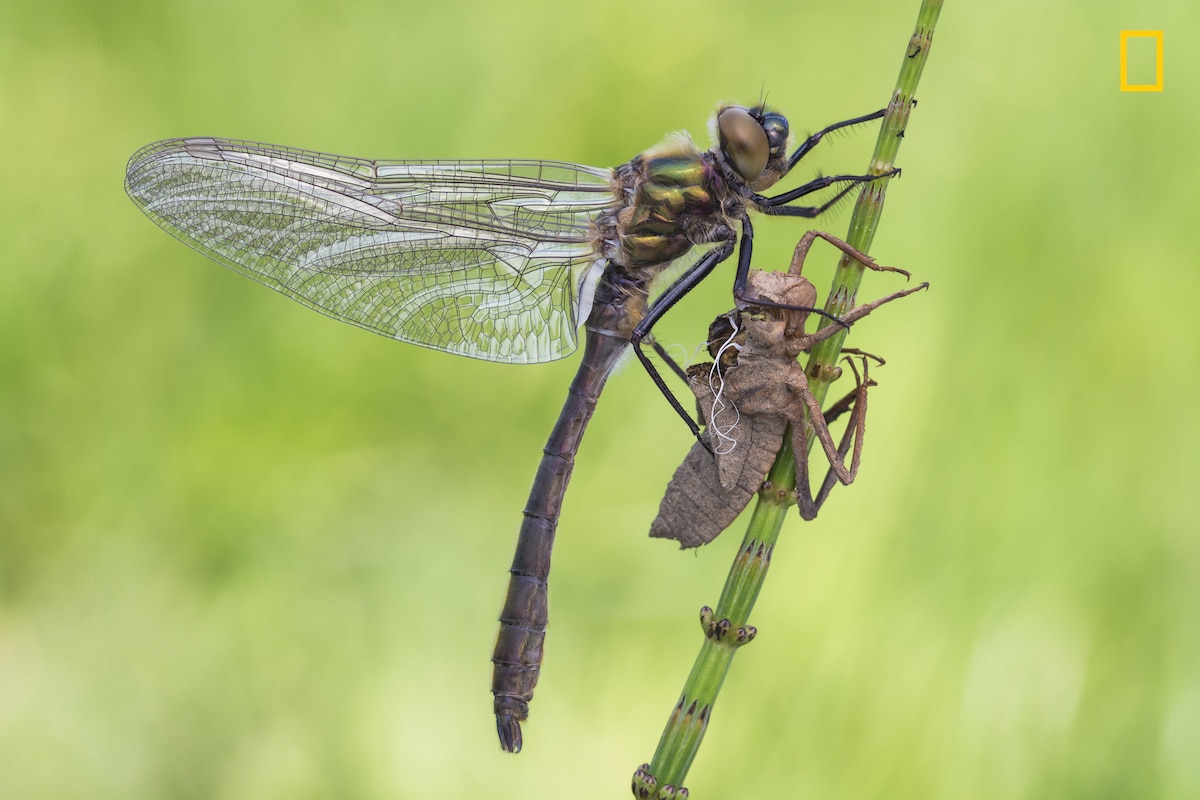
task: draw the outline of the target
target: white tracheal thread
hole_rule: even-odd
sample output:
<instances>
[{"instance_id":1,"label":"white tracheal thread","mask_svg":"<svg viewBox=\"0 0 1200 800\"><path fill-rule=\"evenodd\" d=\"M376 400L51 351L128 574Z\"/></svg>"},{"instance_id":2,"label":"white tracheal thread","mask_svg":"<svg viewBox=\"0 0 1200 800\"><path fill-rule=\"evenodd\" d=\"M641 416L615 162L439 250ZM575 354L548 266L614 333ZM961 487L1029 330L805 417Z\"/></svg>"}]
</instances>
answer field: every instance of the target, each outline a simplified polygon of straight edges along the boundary
<instances>
[{"instance_id":1,"label":"white tracheal thread","mask_svg":"<svg viewBox=\"0 0 1200 800\"><path fill-rule=\"evenodd\" d=\"M678 343L674 343L665 347L665 352L670 356L674 357L685 369L693 363L700 349L703 345L697 347L693 352L689 353L687 349L684 345Z\"/></svg>"},{"instance_id":2,"label":"white tracheal thread","mask_svg":"<svg viewBox=\"0 0 1200 800\"><path fill-rule=\"evenodd\" d=\"M734 340L739 331L736 321L730 319L733 330L717 351L708 375L709 387L714 399L710 408L708 431L715 438L713 450L716 455L724 455L732 452L737 447L737 440L731 434L740 420L740 413L734 404L726 402L722 397L725 384L725 380L720 367L722 355L731 347L740 352L741 348ZM727 409L732 409L734 417L730 424L720 424L717 420L719 415Z\"/></svg>"}]
</instances>

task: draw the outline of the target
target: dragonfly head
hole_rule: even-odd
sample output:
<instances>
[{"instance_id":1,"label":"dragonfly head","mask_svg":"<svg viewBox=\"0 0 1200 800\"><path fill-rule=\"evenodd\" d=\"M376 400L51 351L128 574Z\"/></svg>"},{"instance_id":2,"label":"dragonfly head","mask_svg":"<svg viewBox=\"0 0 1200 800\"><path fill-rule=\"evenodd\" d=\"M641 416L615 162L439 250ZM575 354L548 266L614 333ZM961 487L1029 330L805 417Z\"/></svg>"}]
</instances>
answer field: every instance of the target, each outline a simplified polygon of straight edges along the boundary
<instances>
[{"instance_id":1,"label":"dragonfly head","mask_svg":"<svg viewBox=\"0 0 1200 800\"><path fill-rule=\"evenodd\" d=\"M716 142L716 151L723 164L755 191L761 191L773 185L787 170L788 147L790 142L789 122L783 115L759 105L749 109L735 105L727 105L718 109L713 125Z\"/></svg>"}]
</instances>

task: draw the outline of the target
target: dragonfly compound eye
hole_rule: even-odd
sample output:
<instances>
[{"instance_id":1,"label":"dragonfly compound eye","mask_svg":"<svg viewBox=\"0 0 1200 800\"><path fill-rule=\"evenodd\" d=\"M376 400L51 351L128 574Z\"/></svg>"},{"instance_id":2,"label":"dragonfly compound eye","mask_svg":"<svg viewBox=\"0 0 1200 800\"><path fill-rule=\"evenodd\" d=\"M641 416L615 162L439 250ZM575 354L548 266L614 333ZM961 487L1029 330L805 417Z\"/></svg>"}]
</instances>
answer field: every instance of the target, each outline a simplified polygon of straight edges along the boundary
<instances>
[{"instance_id":1,"label":"dragonfly compound eye","mask_svg":"<svg viewBox=\"0 0 1200 800\"><path fill-rule=\"evenodd\" d=\"M759 123L767 135L771 156L786 155L790 132L788 120L783 115L776 112L764 112L759 119Z\"/></svg>"},{"instance_id":2,"label":"dragonfly compound eye","mask_svg":"<svg viewBox=\"0 0 1200 800\"><path fill-rule=\"evenodd\" d=\"M721 111L718 117L719 145L721 150L731 165L746 182L752 182L760 176L766 168L770 154L770 142L762 124L744 108L732 106Z\"/></svg>"}]
</instances>

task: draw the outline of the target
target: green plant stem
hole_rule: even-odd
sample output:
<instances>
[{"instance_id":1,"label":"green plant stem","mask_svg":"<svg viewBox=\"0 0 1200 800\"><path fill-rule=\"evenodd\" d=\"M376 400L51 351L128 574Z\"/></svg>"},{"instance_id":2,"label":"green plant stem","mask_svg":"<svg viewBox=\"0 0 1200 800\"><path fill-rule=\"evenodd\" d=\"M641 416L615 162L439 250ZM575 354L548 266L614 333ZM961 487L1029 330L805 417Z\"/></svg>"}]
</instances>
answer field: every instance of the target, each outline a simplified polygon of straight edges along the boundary
<instances>
[{"instance_id":1,"label":"green plant stem","mask_svg":"<svg viewBox=\"0 0 1200 800\"><path fill-rule=\"evenodd\" d=\"M699 748L713 706L738 647L754 635L746 623L765 580L771 556L789 506L794 503L795 477L790 435L784 435L784 445L765 481L741 547L733 564L712 620L729 620L725 636L710 635L711 626L706 624L706 638L649 766L634 774L634 794L641 797L686 797L686 790L680 788ZM912 98L928 56L942 0L922 0L915 30L907 46L897 85L884 117L869 171L880 176L891 171L913 105ZM888 178L884 177L864 188L857 201L845 241L864 253L869 249L880 219ZM810 391L822 403L832 381L845 337L844 331L815 346L806 367ZM825 307L827 313L840 317L853 307L865 267L845 255L839 261Z\"/></svg>"}]
</instances>

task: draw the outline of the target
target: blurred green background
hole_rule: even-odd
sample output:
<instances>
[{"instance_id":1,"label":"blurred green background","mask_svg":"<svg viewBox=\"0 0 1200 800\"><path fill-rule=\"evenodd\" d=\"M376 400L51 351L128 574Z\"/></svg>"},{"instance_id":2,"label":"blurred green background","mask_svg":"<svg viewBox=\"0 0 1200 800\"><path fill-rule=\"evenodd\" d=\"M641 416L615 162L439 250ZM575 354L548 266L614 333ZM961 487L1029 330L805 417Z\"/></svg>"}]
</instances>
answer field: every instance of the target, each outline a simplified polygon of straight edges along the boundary
<instances>
[{"instance_id":1,"label":"blurred green background","mask_svg":"<svg viewBox=\"0 0 1200 800\"><path fill-rule=\"evenodd\" d=\"M645 536L662 491L690 438L636 367L611 380L578 462L556 548L548 656L520 757L498 751L491 713L489 654L525 493L576 362L522 368L475 362L390 342L320 317L204 259L156 229L122 193L124 162L143 143L180 134L233 136L378 158L537 157L614 166L680 127L703 139L706 117L719 99L768 97L801 134L886 103L916 14L917 0L828 3L466 2L248 3L243 0L109 3L17 0L0 8L0 714L0 798L192 798L625 797L633 768L650 757L701 640L696 609L715 602L741 530L693 554ZM1191 501L1199 479L1196 136L1199 10L1194 2L947 3L872 253L933 287L865 321L850 341L888 357L872 399L865 465L855 486L838 490L816 523L788 522L753 620L761 635L737 660L688 783L696 797L1200 797L1200 525ZM1118 92L1118 35L1123 28L1165 31L1165 92ZM660 338L691 346L730 298L726 267L671 317ZM862 171L875 139L868 129L822 145L801 171ZM759 220L755 263L783 269L804 222ZM809 263L822 292L835 259L827 249ZM894 279L870 275L863 296L897 289ZM848 207L819 225L844 234Z\"/></svg>"}]
</instances>

